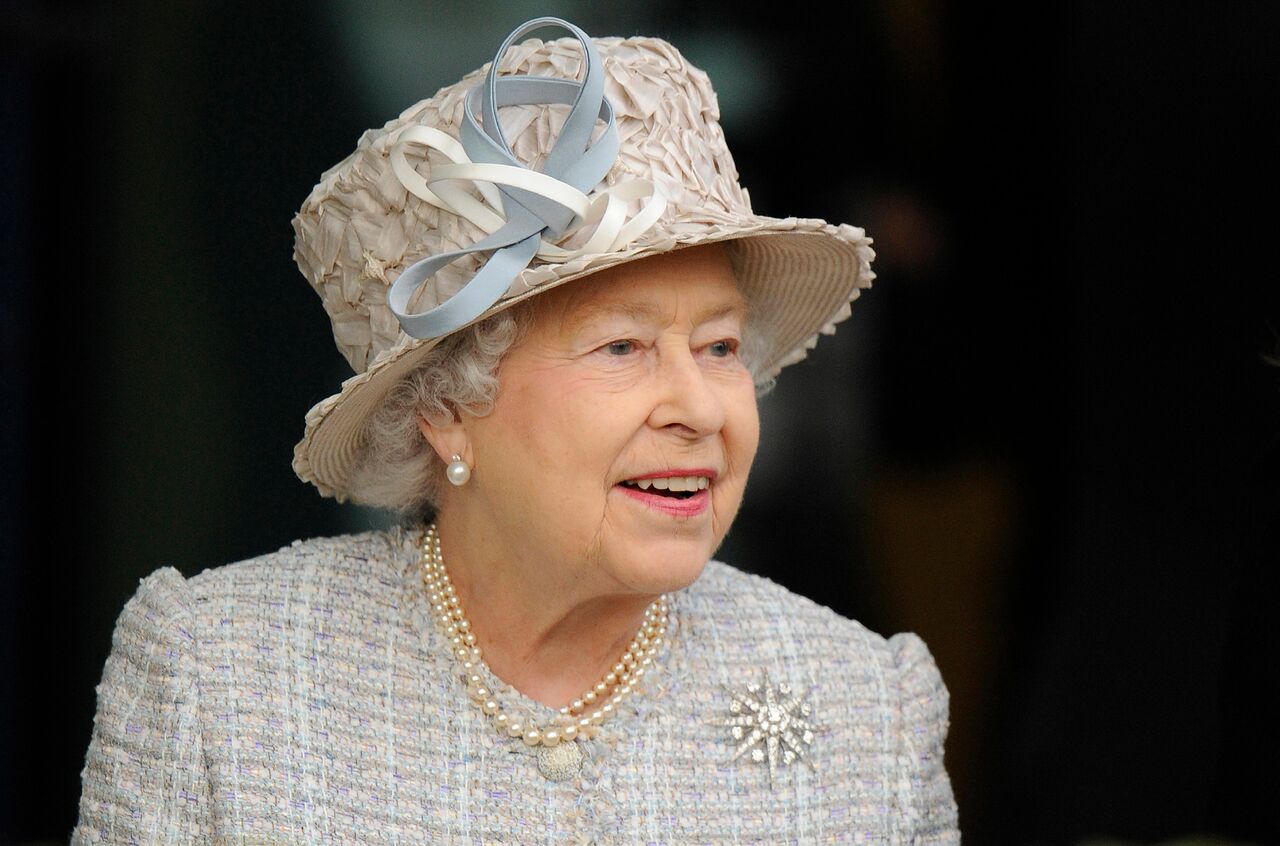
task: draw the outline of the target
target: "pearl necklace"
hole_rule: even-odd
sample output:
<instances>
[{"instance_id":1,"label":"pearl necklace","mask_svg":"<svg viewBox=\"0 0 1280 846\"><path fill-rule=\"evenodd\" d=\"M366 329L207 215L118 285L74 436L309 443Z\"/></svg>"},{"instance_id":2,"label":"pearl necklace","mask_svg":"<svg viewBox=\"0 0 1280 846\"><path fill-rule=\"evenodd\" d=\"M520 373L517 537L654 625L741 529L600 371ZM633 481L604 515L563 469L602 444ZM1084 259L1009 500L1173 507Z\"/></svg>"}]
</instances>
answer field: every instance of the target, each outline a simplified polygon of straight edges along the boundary
<instances>
[{"instance_id":1,"label":"pearl necklace","mask_svg":"<svg viewBox=\"0 0 1280 846\"><path fill-rule=\"evenodd\" d=\"M543 728L507 715L485 684L481 669L486 669L476 637L464 613L454 587L445 569L437 526L433 523L427 527L422 540L422 577L438 627L450 641L454 657L460 664L467 683L469 696L501 735L521 739L529 747L536 749L539 769L548 779L559 781L570 778L580 769L584 756L576 741L595 737L601 725L615 714L620 705L651 671L667 630L668 612L665 596L659 597L646 610L641 628L620 658L600 681L569 704L561 708L553 723Z\"/></svg>"}]
</instances>

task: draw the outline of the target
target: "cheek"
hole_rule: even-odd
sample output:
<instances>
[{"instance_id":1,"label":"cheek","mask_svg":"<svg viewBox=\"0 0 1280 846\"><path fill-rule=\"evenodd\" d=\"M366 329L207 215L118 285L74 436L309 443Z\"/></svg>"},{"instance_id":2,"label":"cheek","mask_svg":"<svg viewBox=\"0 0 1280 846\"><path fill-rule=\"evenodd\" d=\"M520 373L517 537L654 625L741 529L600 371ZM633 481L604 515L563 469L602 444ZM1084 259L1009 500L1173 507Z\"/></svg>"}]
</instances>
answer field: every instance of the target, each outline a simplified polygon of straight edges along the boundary
<instances>
[{"instance_id":1,"label":"cheek","mask_svg":"<svg viewBox=\"0 0 1280 846\"><path fill-rule=\"evenodd\" d=\"M546 418L555 408L548 408L545 395L529 387L529 382L521 372L508 368L500 372L498 393L493 409L487 415L469 420L468 428L476 458L476 483L498 511L525 514L536 508L538 500L548 489L547 473L557 464L555 447L546 439L558 431L557 423Z\"/></svg>"},{"instance_id":2,"label":"cheek","mask_svg":"<svg viewBox=\"0 0 1280 846\"><path fill-rule=\"evenodd\" d=\"M727 457L736 472L742 476L744 481L758 449L760 434L760 423L757 400L753 383L748 379L744 385L739 385L726 396L726 417L725 430Z\"/></svg>"},{"instance_id":3,"label":"cheek","mask_svg":"<svg viewBox=\"0 0 1280 846\"><path fill-rule=\"evenodd\" d=\"M505 397L506 407L501 409L501 439L507 446L505 459L524 465L519 474L535 473L571 497L596 495L618 470L617 463L644 417L638 410L636 391L606 391L595 381L550 371L530 376Z\"/></svg>"},{"instance_id":4,"label":"cheek","mask_svg":"<svg viewBox=\"0 0 1280 846\"><path fill-rule=\"evenodd\" d=\"M760 432L760 422L754 386L748 378L746 385L738 384L728 386L722 396L725 410L724 426L721 432L726 472L726 478L719 497L713 497L713 506L722 525L722 530L726 530L742 504L749 473L759 446Z\"/></svg>"}]
</instances>

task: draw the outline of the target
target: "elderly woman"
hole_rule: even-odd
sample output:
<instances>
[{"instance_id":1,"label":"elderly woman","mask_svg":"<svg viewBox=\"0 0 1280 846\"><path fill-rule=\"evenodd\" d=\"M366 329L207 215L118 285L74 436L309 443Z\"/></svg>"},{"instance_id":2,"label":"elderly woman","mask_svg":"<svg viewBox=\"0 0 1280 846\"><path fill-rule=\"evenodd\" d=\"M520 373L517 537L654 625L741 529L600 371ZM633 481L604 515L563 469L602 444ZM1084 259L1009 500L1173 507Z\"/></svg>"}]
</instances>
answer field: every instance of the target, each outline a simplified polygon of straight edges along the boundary
<instances>
[{"instance_id":1,"label":"elderly woman","mask_svg":"<svg viewBox=\"0 0 1280 846\"><path fill-rule=\"evenodd\" d=\"M855 227L754 215L724 143L708 78L657 38L592 39L565 21L538 19L516 29L490 64L362 138L355 153L324 175L296 219L298 264L323 298L339 346L358 373L311 412L293 466L324 494L394 509L404 518L395 530L297 542L279 552L186 578L169 568L147 577L121 615L105 668L74 842L386 843L391 842L957 842L956 811L943 763L948 697L930 653L913 634L884 639L814 602L712 559L737 515L760 436L756 393L850 313L849 302L871 282L869 240ZM516 40L551 24L572 34L558 41Z\"/></svg>"}]
</instances>

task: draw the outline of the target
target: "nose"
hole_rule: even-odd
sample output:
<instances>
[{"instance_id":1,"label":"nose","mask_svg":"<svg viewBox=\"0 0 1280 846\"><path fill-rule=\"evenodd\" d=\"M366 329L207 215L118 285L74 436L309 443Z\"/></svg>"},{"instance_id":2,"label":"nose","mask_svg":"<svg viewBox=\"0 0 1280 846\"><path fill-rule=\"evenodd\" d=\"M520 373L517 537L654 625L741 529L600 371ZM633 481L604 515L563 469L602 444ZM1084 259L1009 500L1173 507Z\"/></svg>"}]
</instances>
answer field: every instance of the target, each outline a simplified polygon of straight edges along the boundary
<instances>
[{"instance_id":1,"label":"nose","mask_svg":"<svg viewBox=\"0 0 1280 846\"><path fill-rule=\"evenodd\" d=\"M671 344L660 350L659 365L654 372L659 399L650 415L650 424L656 428L668 429L692 441L719 432L725 422L725 407L717 386L710 380L685 342Z\"/></svg>"}]
</instances>

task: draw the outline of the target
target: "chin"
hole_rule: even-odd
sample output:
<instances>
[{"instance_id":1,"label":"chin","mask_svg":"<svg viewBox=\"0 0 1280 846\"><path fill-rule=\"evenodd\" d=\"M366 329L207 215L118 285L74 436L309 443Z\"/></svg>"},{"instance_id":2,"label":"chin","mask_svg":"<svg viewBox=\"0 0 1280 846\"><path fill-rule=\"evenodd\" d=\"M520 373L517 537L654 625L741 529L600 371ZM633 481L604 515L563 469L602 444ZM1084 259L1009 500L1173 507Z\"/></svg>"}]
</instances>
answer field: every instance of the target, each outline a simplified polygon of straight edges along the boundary
<instances>
[{"instance_id":1,"label":"chin","mask_svg":"<svg viewBox=\"0 0 1280 846\"><path fill-rule=\"evenodd\" d=\"M625 565L619 569L618 577L632 589L642 593L655 595L674 592L687 587L698 579L713 551L712 545L703 539L673 538L643 543L643 549L632 548L621 558Z\"/></svg>"}]
</instances>

